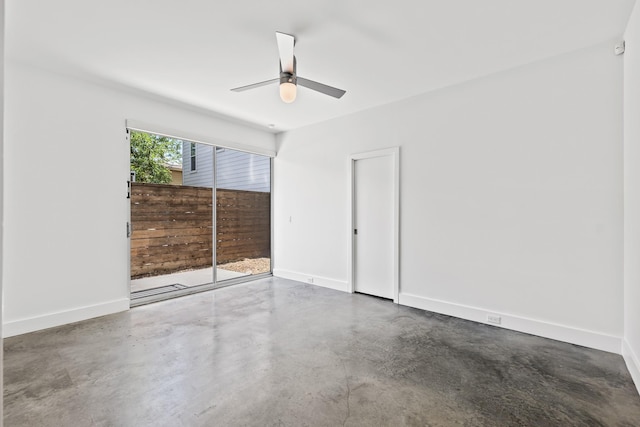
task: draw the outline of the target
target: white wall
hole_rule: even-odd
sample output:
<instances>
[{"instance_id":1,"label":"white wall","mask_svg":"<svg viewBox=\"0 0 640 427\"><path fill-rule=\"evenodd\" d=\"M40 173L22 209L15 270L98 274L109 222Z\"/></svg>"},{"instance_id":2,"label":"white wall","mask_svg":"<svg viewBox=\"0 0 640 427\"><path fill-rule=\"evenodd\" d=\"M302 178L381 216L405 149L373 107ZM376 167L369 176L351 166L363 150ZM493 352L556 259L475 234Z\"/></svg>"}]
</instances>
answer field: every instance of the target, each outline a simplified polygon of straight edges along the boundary
<instances>
[{"instance_id":1,"label":"white wall","mask_svg":"<svg viewBox=\"0 0 640 427\"><path fill-rule=\"evenodd\" d=\"M128 244L125 233L125 224L128 218L128 202L126 198L126 183L129 167L128 143L125 139L125 119L132 119L147 123L155 123L194 134L269 150L275 149L275 140L271 134L104 87L14 63L8 63L6 68L5 175L5 215L4 258L5 336L12 335L79 320L128 308Z\"/></svg>"},{"instance_id":2,"label":"white wall","mask_svg":"<svg viewBox=\"0 0 640 427\"><path fill-rule=\"evenodd\" d=\"M623 356L640 392L640 118L640 4L636 3L625 34L626 50L624 57L624 190L624 295L625 307Z\"/></svg>"},{"instance_id":3,"label":"white wall","mask_svg":"<svg viewBox=\"0 0 640 427\"><path fill-rule=\"evenodd\" d=\"M401 146L401 290L400 303L483 322L488 311L503 315L502 326L619 353L623 329L622 226L622 58L613 55L613 41L400 102L279 135L275 172L275 275L305 280L311 275L317 283L345 290L348 280L348 155L393 146Z\"/></svg>"}]
</instances>

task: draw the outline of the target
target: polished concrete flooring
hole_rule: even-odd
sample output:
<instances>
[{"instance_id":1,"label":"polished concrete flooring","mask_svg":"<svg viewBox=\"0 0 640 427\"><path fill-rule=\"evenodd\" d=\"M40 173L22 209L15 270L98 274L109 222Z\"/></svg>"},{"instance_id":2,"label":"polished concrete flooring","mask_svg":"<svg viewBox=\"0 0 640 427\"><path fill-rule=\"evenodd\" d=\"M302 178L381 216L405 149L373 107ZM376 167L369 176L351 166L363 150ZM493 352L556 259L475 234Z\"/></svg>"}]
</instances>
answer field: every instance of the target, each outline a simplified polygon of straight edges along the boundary
<instances>
[{"instance_id":1,"label":"polished concrete flooring","mask_svg":"<svg viewBox=\"0 0 640 427\"><path fill-rule=\"evenodd\" d=\"M264 280L135 308L130 311L4 340L5 426L489 426L640 426L640 398L620 356L401 306L369 296L344 293L281 279Z\"/></svg>"}]
</instances>

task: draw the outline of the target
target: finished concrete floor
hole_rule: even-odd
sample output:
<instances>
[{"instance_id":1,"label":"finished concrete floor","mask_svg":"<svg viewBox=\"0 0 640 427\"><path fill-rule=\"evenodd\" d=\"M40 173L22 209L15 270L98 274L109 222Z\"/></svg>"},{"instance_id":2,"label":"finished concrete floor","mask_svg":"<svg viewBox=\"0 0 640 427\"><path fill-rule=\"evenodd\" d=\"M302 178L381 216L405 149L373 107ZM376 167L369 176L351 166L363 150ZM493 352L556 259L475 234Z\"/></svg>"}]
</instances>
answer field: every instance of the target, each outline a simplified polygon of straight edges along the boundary
<instances>
[{"instance_id":1,"label":"finished concrete floor","mask_svg":"<svg viewBox=\"0 0 640 427\"><path fill-rule=\"evenodd\" d=\"M271 278L140 307L125 312L21 336L5 339L4 368L4 426L494 426L640 426L640 398L620 356L401 306L369 296L353 295L287 280Z\"/></svg>"}]
</instances>

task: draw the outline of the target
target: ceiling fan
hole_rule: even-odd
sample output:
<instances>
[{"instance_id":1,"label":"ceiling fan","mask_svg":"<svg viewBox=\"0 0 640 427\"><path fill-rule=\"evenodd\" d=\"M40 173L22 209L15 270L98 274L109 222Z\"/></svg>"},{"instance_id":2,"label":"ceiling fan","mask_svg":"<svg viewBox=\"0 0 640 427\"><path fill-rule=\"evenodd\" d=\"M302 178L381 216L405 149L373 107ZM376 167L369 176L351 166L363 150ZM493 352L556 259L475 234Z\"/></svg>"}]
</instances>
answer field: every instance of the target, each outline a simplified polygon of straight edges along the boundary
<instances>
[{"instance_id":1,"label":"ceiling fan","mask_svg":"<svg viewBox=\"0 0 640 427\"><path fill-rule=\"evenodd\" d=\"M346 91L304 78L297 76L297 70L296 59L294 55L295 36L279 32L276 32L280 61L280 77L265 81L231 89L231 91L240 92L279 82L280 86L280 96L283 102L290 103L296 99L297 85L303 86L321 93L337 98L341 98L346 92Z\"/></svg>"}]
</instances>

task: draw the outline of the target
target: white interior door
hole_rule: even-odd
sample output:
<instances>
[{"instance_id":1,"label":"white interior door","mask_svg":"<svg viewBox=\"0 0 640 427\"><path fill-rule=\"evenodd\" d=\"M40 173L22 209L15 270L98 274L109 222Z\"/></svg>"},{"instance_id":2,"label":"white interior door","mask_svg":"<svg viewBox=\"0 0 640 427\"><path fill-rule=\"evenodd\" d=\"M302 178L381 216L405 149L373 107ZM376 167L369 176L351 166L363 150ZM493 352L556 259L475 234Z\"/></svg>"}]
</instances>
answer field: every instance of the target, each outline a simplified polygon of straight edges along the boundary
<instances>
[{"instance_id":1,"label":"white interior door","mask_svg":"<svg viewBox=\"0 0 640 427\"><path fill-rule=\"evenodd\" d=\"M361 158L353 160L354 196L353 202L354 216L354 268L353 272L354 286L354 291L391 299L395 299L396 274L395 263L396 249L395 240L396 230L395 221L396 203L395 190L396 184L395 161L394 152L372 157Z\"/></svg>"}]
</instances>

